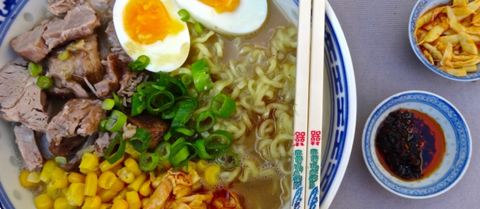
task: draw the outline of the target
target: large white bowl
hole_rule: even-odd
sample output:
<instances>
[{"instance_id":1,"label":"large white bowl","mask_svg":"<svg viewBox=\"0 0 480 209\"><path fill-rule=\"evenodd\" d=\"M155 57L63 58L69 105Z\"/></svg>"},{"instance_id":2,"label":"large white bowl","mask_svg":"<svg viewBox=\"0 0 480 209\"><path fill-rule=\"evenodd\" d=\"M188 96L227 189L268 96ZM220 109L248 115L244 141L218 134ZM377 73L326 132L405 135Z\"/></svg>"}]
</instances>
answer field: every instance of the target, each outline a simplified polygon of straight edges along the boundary
<instances>
[{"instance_id":1,"label":"large white bowl","mask_svg":"<svg viewBox=\"0 0 480 209\"><path fill-rule=\"evenodd\" d=\"M326 53L325 62L325 77L329 79L325 83L324 135L322 145L322 164L320 189L321 193L321 208L328 208L332 201L339 187L345 173L353 143L356 120L356 90L353 67L347 44L339 23L332 9L328 3L327 8L325 42ZM18 152L15 147L11 124L0 119L0 158L0 208L5 209L22 208L35 208L32 193L19 184L18 177L20 171L17 166ZM0 6L0 67L17 56L10 48L9 41L14 37L31 29L44 14L46 7L46 0L5 0ZM298 0L275 0L293 23L297 24L298 8Z\"/></svg>"}]
</instances>

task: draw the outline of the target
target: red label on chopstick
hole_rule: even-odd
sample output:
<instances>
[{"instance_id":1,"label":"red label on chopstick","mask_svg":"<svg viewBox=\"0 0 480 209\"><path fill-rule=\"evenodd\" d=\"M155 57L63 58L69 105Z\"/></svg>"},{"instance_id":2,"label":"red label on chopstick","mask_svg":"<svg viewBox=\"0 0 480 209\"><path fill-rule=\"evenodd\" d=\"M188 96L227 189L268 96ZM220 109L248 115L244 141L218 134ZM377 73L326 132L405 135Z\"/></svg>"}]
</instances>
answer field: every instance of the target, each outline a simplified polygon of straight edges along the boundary
<instances>
[{"instance_id":1,"label":"red label on chopstick","mask_svg":"<svg viewBox=\"0 0 480 209\"><path fill-rule=\"evenodd\" d=\"M295 147L303 147L305 146L306 134L305 132L295 132L295 144L294 142Z\"/></svg>"},{"instance_id":2,"label":"red label on chopstick","mask_svg":"<svg viewBox=\"0 0 480 209\"><path fill-rule=\"evenodd\" d=\"M316 146L320 146L321 136L321 131L316 131L315 130L311 131L310 145Z\"/></svg>"}]
</instances>

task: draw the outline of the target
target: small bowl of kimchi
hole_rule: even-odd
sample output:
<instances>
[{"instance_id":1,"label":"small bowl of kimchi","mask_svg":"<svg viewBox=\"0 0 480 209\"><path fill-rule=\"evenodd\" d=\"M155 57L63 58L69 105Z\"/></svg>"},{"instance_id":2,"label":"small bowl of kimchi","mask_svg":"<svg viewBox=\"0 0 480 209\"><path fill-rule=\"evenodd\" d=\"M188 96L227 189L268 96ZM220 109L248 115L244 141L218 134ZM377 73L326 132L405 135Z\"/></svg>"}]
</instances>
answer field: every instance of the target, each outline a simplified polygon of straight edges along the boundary
<instances>
[{"instance_id":1,"label":"small bowl of kimchi","mask_svg":"<svg viewBox=\"0 0 480 209\"><path fill-rule=\"evenodd\" d=\"M480 79L480 71L478 68L480 61L479 50L477 45L480 41L480 31L478 27L480 23L480 1L458 0L419 0L413 9L408 26L410 43L414 52L423 64L432 71L448 79L459 81L474 81Z\"/></svg>"}]
</instances>

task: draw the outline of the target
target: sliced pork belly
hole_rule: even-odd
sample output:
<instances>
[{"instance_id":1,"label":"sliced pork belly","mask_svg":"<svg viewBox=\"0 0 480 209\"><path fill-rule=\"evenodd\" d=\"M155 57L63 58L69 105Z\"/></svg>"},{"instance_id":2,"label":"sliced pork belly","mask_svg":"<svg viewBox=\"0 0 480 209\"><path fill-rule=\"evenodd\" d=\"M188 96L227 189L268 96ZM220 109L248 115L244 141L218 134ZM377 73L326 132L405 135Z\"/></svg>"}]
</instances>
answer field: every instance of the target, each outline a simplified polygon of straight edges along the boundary
<instances>
[{"instance_id":1,"label":"sliced pork belly","mask_svg":"<svg viewBox=\"0 0 480 209\"><path fill-rule=\"evenodd\" d=\"M16 126L14 129L14 133L16 138L16 142L23 158L25 160L28 170L33 171L40 171L43 165L43 159L41 154L37 146L35 138L35 134L33 130L28 128L24 126Z\"/></svg>"},{"instance_id":2,"label":"sliced pork belly","mask_svg":"<svg viewBox=\"0 0 480 209\"><path fill-rule=\"evenodd\" d=\"M119 78L120 80L122 73L123 75L123 63L119 60L116 58L118 57L112 54L107 57L106 69L106 73L108 74L104 75L104 76L103 80L95 84L94 86L99 97L105 97L109 95L109 94L113 92L117 92L119 89Z\"/></svg>"},{"instance_id":3,"label":"sliced pork belly","mask_svg":"<svg viewBox=\"0 0 480 209\"><path fill-rule=\"evenodd\" d=\"M46 28L46 23L43 23L32 30L21 35L11 40L10 44L13 50L23 58L26 60L34 62L39 62L46 57L50 50L45 43L45 41L42 36Z\"/></svg>"}]
</instances>

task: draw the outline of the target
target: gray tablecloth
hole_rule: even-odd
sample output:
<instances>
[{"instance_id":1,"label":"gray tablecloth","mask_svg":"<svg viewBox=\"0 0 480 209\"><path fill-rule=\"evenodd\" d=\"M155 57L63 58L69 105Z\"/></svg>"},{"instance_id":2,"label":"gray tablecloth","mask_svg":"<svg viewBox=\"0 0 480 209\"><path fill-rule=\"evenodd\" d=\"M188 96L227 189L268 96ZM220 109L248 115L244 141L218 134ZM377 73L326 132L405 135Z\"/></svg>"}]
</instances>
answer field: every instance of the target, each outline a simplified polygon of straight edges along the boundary
<instances>
[{"instance_id":1,"label":"gray tablecloth","mask_svg":"<svg viewBox=\"0 0 480 209\"><path fill-rule=\"evenodd\" d=\"M357 87L357 94L358 110L355 140L349 164L342 183L330 208L480 208L480 161L478 141L480 137L480 82L463 82L451 81L436 74L425 67L414 54L410 46L407 29L410 14L417 0L329 0L330 3L338 18L346 37L350 50L354 68ZM437 94L445 98L457 107L467 121L472 137L472 159L465 175L454 187L445 193L433 198L418 200L406 199L389 192L376 182L367 169L362 156L361 145L362 134L365 123L370 113L381 101L394 94L407 90L423 90Z\"/></svg>"}]
</instances>

